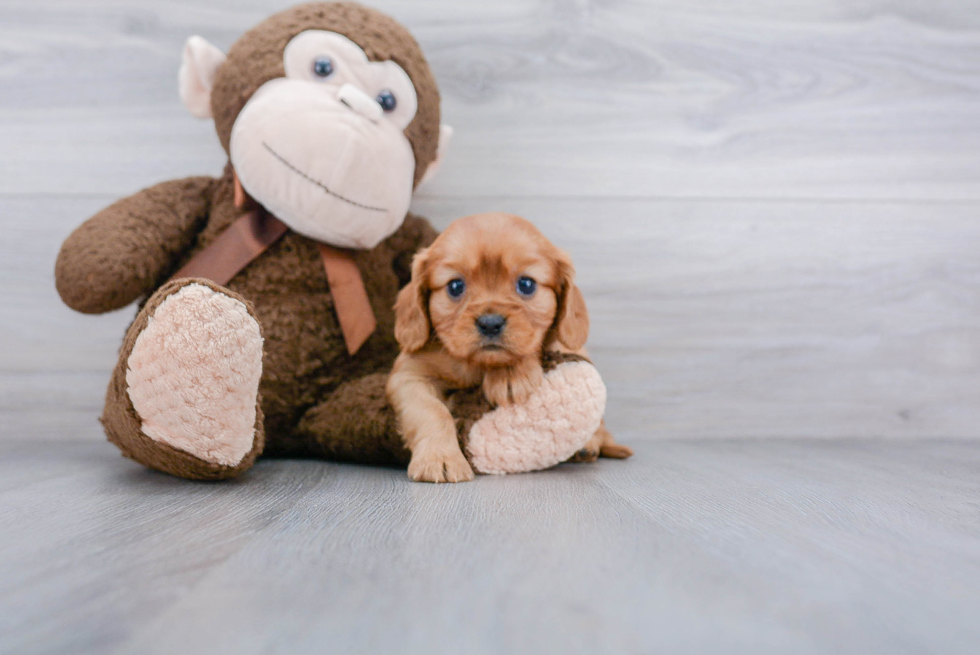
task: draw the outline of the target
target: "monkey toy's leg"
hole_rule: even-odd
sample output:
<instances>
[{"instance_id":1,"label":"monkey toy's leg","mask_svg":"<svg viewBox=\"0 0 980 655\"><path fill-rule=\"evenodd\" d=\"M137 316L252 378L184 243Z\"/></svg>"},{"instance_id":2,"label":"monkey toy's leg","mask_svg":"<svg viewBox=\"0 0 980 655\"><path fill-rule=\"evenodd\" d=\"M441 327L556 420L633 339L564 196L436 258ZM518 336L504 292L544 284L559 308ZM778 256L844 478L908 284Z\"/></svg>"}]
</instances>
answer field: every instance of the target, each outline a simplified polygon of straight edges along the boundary
<instances>
[{"instance_id":1,"label":"monkey toy's leg","mask_svg":"<svg viewBox=\"0 0 980 655\"><path fill-rule=\"evenodd\" d=\"M250 468L263 448L263 419L258 401L258 387L262 369L262 339L258 322L250 306L241 296L203 279L184 278L169 282L150 297L127 332L107 393L102 422L110 441L117 445L125 456L152 468L188 479L223 479L235 476Z\"/></svg>"},{"instance_id":2,"label":"monkey toy's leg","mask_svg":"<svg viewBox=\"0 0 980 655\"><path fill-rule=\"evenodd\" d=\"M394 412L386 400L385 389L388 373L374 373L345 383L333 392L329 398L307 411L297 427L297 433L309 443L309 453L336 461L352 461L369 464L397 466L406 467L412 455L405 447L397 430Z\"/></svg>"},{"instance_id":3,"label":"monkey toy's leg","mask_svg":"<svg viewBox=\"0 0 980 655\"><path fill-rule=\"evenodd\" d=\"M448 402L456 421L461 447L475 470L480 473L514 473L544 469L565 461L581 450L599 428L605 406L605 387L592 363L575 355L549 353L544 357L545 381L526 403L494 408L487 402L479 388L453 393ZM411 457L398 434L394 411L385 398L386 373L366 376L343 385L328 399L308 411L300 422L296 432L310 444L310 453L333 459L367 463L406 466Z\"/></svg>"}]
</instances>

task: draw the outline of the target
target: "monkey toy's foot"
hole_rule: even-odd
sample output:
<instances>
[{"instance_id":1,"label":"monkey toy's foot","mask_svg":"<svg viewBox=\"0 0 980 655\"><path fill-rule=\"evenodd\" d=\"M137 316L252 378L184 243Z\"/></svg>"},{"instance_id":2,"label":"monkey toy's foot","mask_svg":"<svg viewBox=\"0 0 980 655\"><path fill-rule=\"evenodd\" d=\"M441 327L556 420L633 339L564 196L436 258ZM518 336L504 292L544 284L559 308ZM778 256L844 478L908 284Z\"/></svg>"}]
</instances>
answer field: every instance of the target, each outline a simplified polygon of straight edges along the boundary
<instances>
[{"instance_id":1,"label":"monkey toy's foot","mask_svg":"<svg viewBox=\"0 0 980 655\"><path fill-rule=\"evenodd\" d=\"M202 279L178 279L163 286L151 297L130 328L108 392L103 422L110 440L122 449L123 454L150 467L185 478L216 479L231 477L249 468L263 447L262 418L258 405L258 387L262 369L262 339L258 323L247 304L236 294Z\"/></svg>"},{"instance_id":2,"label":"monkey toy's foot","mask_svg":"<svg viewBox=\"0 0 980 655\"><path fill-rule=\"evenodd\" d=\"M545 469L567 460L584 447L600 427L606 403L606 390L597 370L590 362L575 356L549 353L546 357L544 381L525 403L493 409L474 422L466 435L464 445L470 462L476 471L486 474L514 473Z\"/></svg>"}]
</instances>

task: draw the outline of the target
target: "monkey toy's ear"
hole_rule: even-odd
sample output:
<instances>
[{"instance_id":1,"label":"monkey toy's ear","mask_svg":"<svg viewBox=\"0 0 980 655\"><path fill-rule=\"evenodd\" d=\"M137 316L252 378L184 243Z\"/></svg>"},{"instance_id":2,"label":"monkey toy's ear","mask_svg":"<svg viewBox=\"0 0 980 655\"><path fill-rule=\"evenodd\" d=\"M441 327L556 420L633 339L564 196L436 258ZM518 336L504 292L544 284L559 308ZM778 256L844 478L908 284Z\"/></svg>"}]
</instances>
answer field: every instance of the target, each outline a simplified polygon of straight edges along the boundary
<instances>
[{"instance_id":1,"label":"monkey toy's ear","mask_svg":"<svg viewBox=\"0 0 980 655\"><path fill-rule=\"evenodd\" d=\"M217 70L226 59L226 54L200 36L195 35L188 38L183 51L182 62L179 72L179 91L181 99L192 115L199 118L211 118L211 91Z\"/></svg>"},{"instance_id":2,"label":"monkey toy's ear","mask_svg":"<svg viewBox=\"0 0 980 655\"><path fill-rule=\"evenodd\" d=\"M435 159L429 164L419 183L420 186L432 178L441 165L444 160L445 153L454 131L452 127L445 124L440 125L439 140Z\"/></svg>"}]
</instances>

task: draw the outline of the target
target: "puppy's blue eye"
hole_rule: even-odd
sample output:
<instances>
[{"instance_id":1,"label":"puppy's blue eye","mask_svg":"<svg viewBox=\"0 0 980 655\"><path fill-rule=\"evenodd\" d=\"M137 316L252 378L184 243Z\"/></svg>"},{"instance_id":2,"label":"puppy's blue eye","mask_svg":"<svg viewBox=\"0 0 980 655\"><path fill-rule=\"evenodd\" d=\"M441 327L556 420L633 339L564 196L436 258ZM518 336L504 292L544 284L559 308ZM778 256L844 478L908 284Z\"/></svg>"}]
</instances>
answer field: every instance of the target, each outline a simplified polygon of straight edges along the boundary
<instances>
[{"instance_id":1,"label":"puppy's blue eye","mask_svg":"<svg viewBox=\"0 0 980 655\"><path fill-rule=\"evenodd\" d=\"M322 56L315 59L312 65L312 71L317 77L326 78L330 76L334 71L334 66L332 60L328 57Z\"/></svg>"},{"instance_id":2,"label":"puppy's blue eye","mask_svg":"<svg viewBox=\"0 0 980 655\"><path fill-rule=\"evenodd\" d=\"M466 286L464 280L460 278L456 278L447 283L447 292L450 297L456 299L462 296Z\"/></svg>"},{"instance_id":3,"label":"puppy's blue eye","mask_svg":"<svg viewBox=\"0 0 980 655\"><path fill-rule=\"evenodd\" d=\"M524 296L529 296L533 295L536 289L536 281L528 276L523 276L518 279L516 286L518 293Z\"/></svg>"},{"instance_id":4,"label":"puppy's blue eye","mask_svg":"<svg viewBox=\"0 0 980 655\"><path fill-rule=\"evenodd\" d=\"M384 89L377 96L376 100L385 112L393 112L397 105L396 99L393 93L388 89Z\"/></svg>"}]
</instances>

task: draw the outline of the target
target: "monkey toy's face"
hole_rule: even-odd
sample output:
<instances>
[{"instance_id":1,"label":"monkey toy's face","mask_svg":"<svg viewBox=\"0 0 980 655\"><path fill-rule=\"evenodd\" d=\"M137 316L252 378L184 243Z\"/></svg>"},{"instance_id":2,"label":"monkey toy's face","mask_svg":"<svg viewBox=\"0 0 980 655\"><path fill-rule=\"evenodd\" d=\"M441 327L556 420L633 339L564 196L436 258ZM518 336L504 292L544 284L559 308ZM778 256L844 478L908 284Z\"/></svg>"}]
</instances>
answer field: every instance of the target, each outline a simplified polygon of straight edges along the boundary
<instances>
[{"instance_id":1,"label":"monkey toy's face","mask_svg":"<svg viewBox=\"0 0 980 655\"><path fill-rule=\"evenodd\" d=\"M386 17L358 6L325 3L298 7L282 14L291 26L308 22L309 28L288 36L272 50L260 50L274 33L276 17L257 27L247 44L258 44L242 56L233 48L228 57L198 36L188 40L180 77L181 97L195 116L213 116L243 190L297 233L340 247L370 249L398 229L407 214L415 182L422 177L417 165L429 176L439 158L429 146L420 151L419 128L411 141L409 128L424 99L438 127L438 91L427 81L428 96L420 99L409 73L382 53L386 47L407 61L415 76L425 64L412 39ZM359 43L340 33L317 27L315 23L359 11L366 27L357 38L370 44L371 59ZM425 139L438 141L439 155L452 130L425 125ZM388 30L392 44L377 42ZM252 74L260 81L254 86L247 86ZM417 155L429 160L416 162Z\"/></svg>"},{"instance_id":2,"label":"monkey toy's face","mask_svg":"<svg viewBox=\"0 0 980 655\"><path fill-rule=\"evenodd\" d=\"M244 189L294 230L312 238L343 247L371 248L399 227L408 209L412 193L415 163L412 147L403 132L416 113L416 92L407 74L393 61L370 62L361 48L341 34L310 29L291 39L284 52L285 77L274 79L261 86L243 108L232 128L230 157Z\"/></svg>"}]
</instances>

